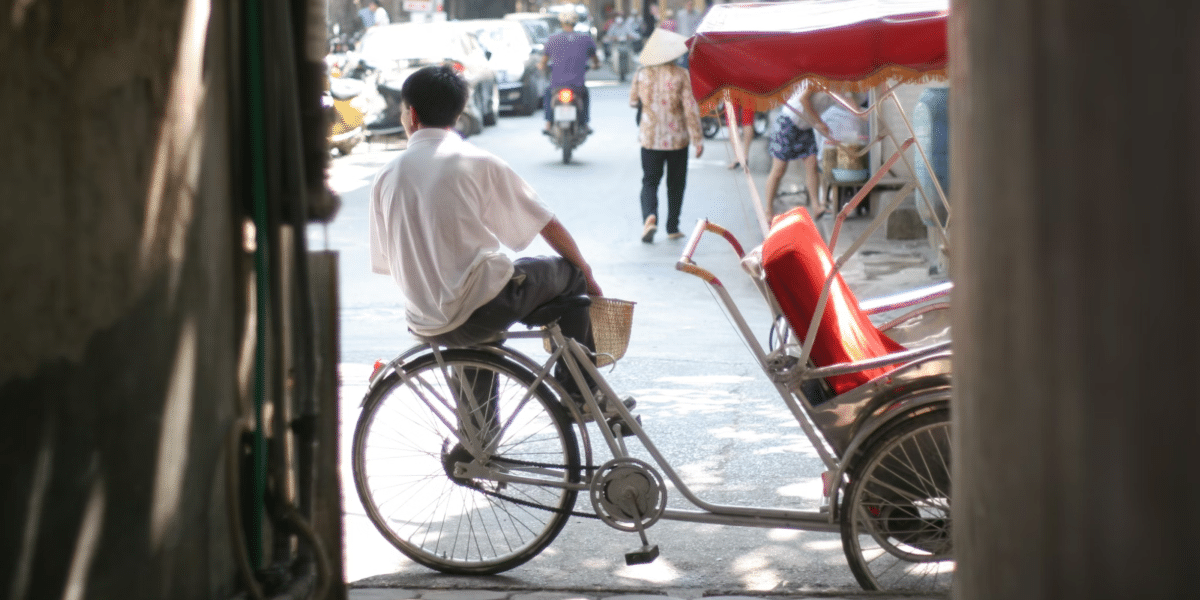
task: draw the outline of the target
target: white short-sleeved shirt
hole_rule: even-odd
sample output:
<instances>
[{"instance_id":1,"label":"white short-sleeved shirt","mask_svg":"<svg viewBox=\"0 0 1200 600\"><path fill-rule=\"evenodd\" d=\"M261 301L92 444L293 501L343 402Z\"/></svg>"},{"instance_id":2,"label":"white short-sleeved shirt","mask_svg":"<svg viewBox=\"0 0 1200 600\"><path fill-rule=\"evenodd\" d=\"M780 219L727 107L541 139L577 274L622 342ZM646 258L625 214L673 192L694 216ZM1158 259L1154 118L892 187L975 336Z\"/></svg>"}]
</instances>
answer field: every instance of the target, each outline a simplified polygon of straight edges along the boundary
<instances>
[{"instance_id":1,"label":"white short-sleeved shirt","mask_svg":"<svg viewBox=\"0 0 1200 600\"><path fill-rule=\"evenodd\" d=\"M535 191L500 158L463 140L456 132L440 129L420 129L412 135L406 150L380 170L372 185L369 228L372 271L392 276L407 301L406 312L409 327L418 334L431 336L449 332L463 324L475 310L495 297L513 276L512 262L501 250L502 245L516 252L528 247L554 215L540 202Z\"/></svg>"}]
</instances>

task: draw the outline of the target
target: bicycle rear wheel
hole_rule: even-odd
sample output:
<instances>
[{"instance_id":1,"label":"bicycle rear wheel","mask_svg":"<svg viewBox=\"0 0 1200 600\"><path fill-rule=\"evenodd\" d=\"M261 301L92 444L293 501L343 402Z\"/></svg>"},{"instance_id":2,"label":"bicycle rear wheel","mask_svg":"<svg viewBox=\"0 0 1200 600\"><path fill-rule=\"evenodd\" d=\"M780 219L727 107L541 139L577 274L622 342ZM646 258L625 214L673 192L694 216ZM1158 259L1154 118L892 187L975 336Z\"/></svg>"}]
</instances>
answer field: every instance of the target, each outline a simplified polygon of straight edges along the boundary
<instances>
[{"instance_id":1,"label":"bicycle rear wheel","mask_svg":"<svg viewBox=\"0 0 1200 600\"><path fill-rule=\"evenodd\" d=\"M530 388L535 377L525 369L488 353L475 350L446 350L440 363L432 353L415 359L371 390L355 430L352 459L356 489L370 519L387 540L413 560L432 569L451 574L496 574L529 561L551 543L564 526L578 494L564 485L580 481L580 462L575 434L560 404L545 386ZM502 476L522 477L534 482L497 481ZM460 471L467 466L481 471L474 478Z\"/></svg>"},{"instance_id":2,"label":"bicycle rear wheel","mask_svg":"<svg viewBox=\"0 0 1200 600\"><path fill-rule=\"evenodd\" d=\"M948 409L939 409L902 420L878 436L861 456L863 462L850 473L850 483L841 508L841 529L844 550L855 577L865 590L949 592L955 564L952 550L950 496L950 426Z\"/></svg>"}]
</instances>

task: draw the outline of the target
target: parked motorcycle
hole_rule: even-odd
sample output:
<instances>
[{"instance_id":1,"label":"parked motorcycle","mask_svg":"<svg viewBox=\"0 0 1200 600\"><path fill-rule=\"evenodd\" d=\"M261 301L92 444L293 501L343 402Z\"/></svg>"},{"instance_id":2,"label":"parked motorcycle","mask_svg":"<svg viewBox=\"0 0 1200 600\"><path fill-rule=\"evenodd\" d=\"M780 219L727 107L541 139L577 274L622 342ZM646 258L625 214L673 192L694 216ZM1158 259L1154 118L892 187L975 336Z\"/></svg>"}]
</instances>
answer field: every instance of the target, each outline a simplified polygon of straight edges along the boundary
<instances>
[{"instance_id":1,"label":"parked motorcycle","mask_svg":"<svg viewBox=\"0 0 1200 600\"><path fill-rule=\"evenodd\" d=\"M714 111L701 117L701 130L705 138L711 139L717 136L725 124L725 114L724 103L720 103ZM766 133L770 124L768 114L764 112L755 112L753 120L753 131L755 137L760 137Z\"/></svg>"},{"instance_id":2,"label":"parked motorcycle","mask_svg":"<svg viewBox=\"0 0 1200 600\"><path fill-rule=\"evenodd\" d=\"M328 136L329 147L336 150L342 155L349 155L354 147L364 139L364 115L366 111L361 98L364 84L361 80L349 78L329 78L329 88L323 96L323 106L333 113Z\"/></svg>"},{"instance_id":3,"label":"parked motorcycle","mask_svg":"<svg viewBox=\"0 0 1200 600\"><path fill-rule=\"evenodd\" d=\"M361 113L362 129L365 138L403 134L399 118L399 86L382 77L379 70L354 53L349 53L330 65L331 81L331 89L335 84L344 95L351 93L358 94L351 99L355 108Z\"/></svg>"},{"instance_id":4,"label":"parked motorcycle","mask_svg":"<svg viewBox=\"0 0 1200 600\"><path fill-rule=\"evenodd\" d=\"M569 163L571 158L573 149L583 143L591 132L581 120L583 113L583 97L573 89L568 87L561 87L554 90L551 96L551 103L553 119L549 134L555 146L562 149L562 160L564 164Z\"/></svg>"}]
</instances>

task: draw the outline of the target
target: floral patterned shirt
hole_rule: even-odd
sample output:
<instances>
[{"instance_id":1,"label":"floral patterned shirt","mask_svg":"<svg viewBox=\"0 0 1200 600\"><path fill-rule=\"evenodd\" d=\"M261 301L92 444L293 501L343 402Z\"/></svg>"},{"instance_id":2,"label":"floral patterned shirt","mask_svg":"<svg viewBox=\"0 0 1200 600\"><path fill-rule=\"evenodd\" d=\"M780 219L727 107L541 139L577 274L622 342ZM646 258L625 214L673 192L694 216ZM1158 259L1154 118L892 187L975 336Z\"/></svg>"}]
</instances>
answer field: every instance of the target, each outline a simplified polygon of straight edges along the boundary
<instances>
[{"instance_id":1,"label":"floral patterned shirt","mask_svg":"<svg viewBox=\"0 0 1200 600\"><path fill-rule=\"evenodd\" d=\"M641 100L643 111L639 131L639 142L643 148L658 150L675 150L686 147L691 143L702 143L699 109L691 88L688 70L673 64L669 63L641 68L635 75L632 81L630 100L631 107Z\"/></svg>"}]
</instances>

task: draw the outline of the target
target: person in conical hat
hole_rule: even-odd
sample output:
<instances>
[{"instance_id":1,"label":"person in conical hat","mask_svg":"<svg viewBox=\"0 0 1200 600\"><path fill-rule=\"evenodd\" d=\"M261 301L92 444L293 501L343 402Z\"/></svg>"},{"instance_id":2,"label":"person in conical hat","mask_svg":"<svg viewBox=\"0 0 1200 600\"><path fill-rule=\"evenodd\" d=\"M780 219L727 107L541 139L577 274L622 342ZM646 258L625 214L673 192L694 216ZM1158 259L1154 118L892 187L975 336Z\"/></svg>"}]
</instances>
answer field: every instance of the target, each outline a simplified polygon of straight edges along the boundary
<instances>
[{"instance_id":1,"label":"person in conical hat","mask_svg":"<svg viewBox=\"0 0 1200 600\"><path fill-rule=\"evenodd\" d=\"M653 31L651 35L646 41L639 57L639 61L643 67L658 65L672 62L686 54L688 50L686 43L686 38L679 34L665 29L658 28Z\"/></svg>"},{"instance_id":2,"label":"person in conical hat","mask_svg":"<svg viewBox=\"0 0 1200 600\"><path fill-rule=\"evenodd\" d=\"M695 157L700 157L703 151L703 138L701 133L699 109L691 87L688 71L674 63L688 52L685 37L667 30L656 28L647 40L639 57L642 66L631 81L630 106L642 108L639 126L639 138L643 171L643 183L640 197L643 221L642 242L652 243L658 224L658 205L657 190L665 172L667 183L667 202L666 229L669 239L679 239L685 236L678 229L686 182L689 143L695 146Z\"/></svg>"}]
</instances>

